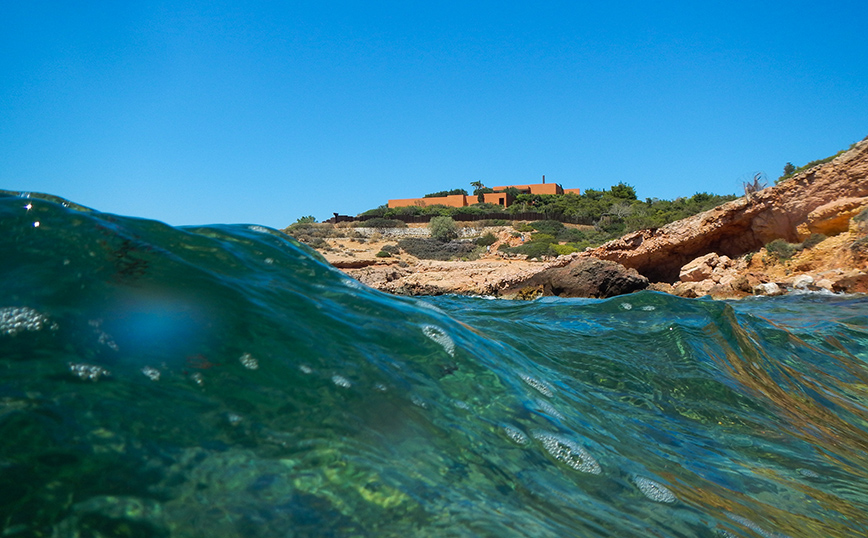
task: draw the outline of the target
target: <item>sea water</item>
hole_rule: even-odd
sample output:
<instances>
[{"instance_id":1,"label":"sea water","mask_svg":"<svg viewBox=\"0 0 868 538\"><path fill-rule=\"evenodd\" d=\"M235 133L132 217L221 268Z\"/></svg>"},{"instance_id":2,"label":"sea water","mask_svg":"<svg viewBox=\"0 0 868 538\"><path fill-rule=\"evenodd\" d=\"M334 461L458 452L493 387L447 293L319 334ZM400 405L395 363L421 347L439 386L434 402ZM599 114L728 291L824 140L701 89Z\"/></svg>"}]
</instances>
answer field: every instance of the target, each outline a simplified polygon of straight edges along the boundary
<instances>
[{"instance_id":1,"label":"sea water","mask_svg":"<svg viewBox=\"0 0 868 538\"><path fill-rule=\"evenodd\" d=\"M726 302L682 299L649 291L607 300L545 299L517 302L468 297L397 298L368 288L326 264L316 253L276 230L245 225L174 228L155 221L101 214L50 196L0 195L0 537L293 537L297 536L860 537L868 534L868 305L863 296L805 295Z\"/></svg>"}]
</instances>

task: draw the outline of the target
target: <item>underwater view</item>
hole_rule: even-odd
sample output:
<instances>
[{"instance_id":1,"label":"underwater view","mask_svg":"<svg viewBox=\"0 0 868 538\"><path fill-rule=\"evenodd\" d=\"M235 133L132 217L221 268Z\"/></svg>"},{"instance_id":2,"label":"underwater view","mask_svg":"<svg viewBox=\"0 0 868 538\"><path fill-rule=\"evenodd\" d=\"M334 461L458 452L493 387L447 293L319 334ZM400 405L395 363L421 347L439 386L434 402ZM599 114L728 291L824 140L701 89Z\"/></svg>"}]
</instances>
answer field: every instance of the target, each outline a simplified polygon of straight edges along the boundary
<instances>
[{"instance_id":1,"label":"underwater view","mask_svg":"<svg viewBox=\"0 0 868 538\"><path fill-rule=\"evenodd\" d=\"M603 300L547 298L526 302L455 296L413 298L388 295L368 288L325 263L319 254L277 230L251 225L173 227L155 221L104 214L52 196L0 192L0 537L477 537L863 537L868 535L868 297L808 294L725 302L645 292Z\"/></svg>"}]
</instances>

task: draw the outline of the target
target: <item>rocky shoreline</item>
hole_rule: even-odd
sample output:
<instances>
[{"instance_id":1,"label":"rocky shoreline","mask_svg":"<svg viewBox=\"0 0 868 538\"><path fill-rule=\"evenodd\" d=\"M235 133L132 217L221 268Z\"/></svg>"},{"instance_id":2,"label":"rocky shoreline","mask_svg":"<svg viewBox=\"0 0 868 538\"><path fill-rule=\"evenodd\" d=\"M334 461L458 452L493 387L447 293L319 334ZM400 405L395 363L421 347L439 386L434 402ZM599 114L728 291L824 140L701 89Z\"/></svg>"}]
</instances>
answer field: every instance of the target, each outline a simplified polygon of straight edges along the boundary
<instances>
[{"instance_id":1,"label":"rocky shoreline","mask_svg":"<svg viewBox=\"0 0 868 538\"><path fill-rule=\"evenodd\" d=\"M542 295L573 297L608 297L647 288L686 297L740 298L750 295L777 295L793 290L826 290L830 292L868 293L868 137L833 160L800 173L776 185L658 229L642 230L592 249L542 262L505 258L498 254L497 247L515 240L506 228L493 230L498 240L486 255L476 261L432 261L403 256L383 259L375 257L376 245L354 251L329 248L320 250L329 262L365 284L390 293L410 295L468 294L527 299Z\"/></svg>"}]
</instances>

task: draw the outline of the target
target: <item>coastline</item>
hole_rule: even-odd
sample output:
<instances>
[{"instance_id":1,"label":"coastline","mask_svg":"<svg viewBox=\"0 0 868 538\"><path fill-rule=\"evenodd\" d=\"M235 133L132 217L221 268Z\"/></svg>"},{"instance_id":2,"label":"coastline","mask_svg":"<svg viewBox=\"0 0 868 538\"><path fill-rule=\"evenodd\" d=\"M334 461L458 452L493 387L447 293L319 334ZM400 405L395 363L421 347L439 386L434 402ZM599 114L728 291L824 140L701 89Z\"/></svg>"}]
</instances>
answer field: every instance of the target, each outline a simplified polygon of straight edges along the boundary
<instances>
[{"instance_id":1,"label":"coastline","mask_svg":"<svg viewBox=\"0 0 868 538\"><path fill-rule=\"evenodd\" d=\"M491 233L497 240L479 259L462 261L422 260L402 251L381 258L383 246L395 244L389 230L379 230L366 239L328 238L315 247L330 263L368 286L390 293L408 295L462 294L528 299L543 295L605 297L645 288L685 297L711 296L716 299L734 299L754 295L779 295L794 290L824 290L837 293L868 293L868 137L830 161L801 172L775 185L658 229L636 231L598 247L552 259L537 261L502 255L500 245L513 246L519 241L512 227L502 226L463 231L470 237ZM586 274L600 271L600 264L587 264L588 259L617 264L605 266L612 276L603 282L596 282ZM631 280L630 287L612 286L613 279ZM423 232L412 227L403 234Z\"/></svg>"}]
</instances>

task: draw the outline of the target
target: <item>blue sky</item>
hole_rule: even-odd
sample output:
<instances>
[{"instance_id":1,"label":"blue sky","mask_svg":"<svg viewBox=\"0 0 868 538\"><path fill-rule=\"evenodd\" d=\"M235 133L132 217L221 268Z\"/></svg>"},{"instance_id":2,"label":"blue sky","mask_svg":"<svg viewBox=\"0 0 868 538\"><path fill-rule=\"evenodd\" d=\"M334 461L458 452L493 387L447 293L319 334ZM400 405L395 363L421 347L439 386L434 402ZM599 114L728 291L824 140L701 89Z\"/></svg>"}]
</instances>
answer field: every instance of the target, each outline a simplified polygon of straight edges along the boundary
<instances>
[{"instance_id":1,"label":"blue sky","mask_svg":"<svg viewBox=\"0 0 868 538\"><path fill-rule=\"evenodd\" d=\"M102 211L161 220L170 224L253 223L282 228L304 215L356 214L395 199L468 186L473 180L492 185L538 182L542 176L568 187L603 189L623 181L635 187L639 197L673 198L698 192L735 193L758 170L775 179L789 160L797 165L831 155L868 135L868 4L864 0L823 5L816 2L662 2L220 2L4 2L0 3L0 189L48 192Z\"/></svg>"}]
</instances>

